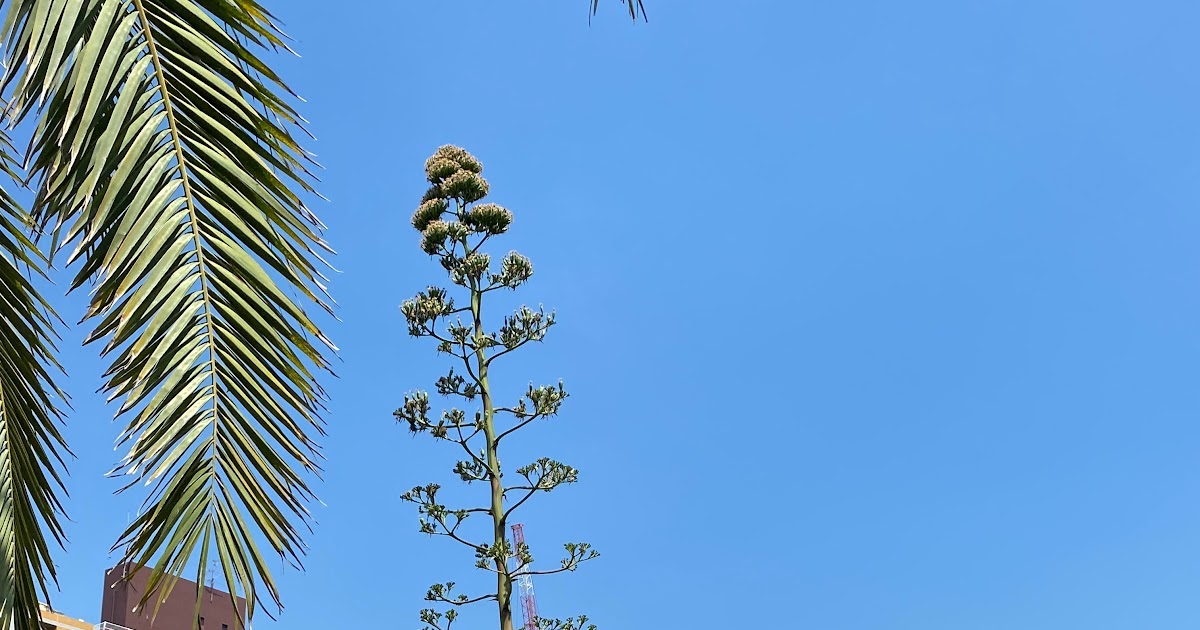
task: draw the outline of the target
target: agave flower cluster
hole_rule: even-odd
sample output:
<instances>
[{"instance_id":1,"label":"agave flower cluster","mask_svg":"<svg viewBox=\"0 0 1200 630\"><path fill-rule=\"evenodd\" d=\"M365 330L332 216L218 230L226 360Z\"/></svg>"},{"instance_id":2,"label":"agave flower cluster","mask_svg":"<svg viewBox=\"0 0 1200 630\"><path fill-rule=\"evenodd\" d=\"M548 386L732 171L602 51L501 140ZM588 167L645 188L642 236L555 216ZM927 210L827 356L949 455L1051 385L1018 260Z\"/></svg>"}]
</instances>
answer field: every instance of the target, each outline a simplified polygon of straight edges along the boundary
<instances>
[{"instance_id":1,"label":"agave flower cluster","mask_svg":"<svg viewBox=\"0 0 1200 630\"><path fill-rule=\"evenodd\" d=\"M513 220L511 211L494 203L477 203L489 193L489 184L482 175L483 167L479 160L462 148L448 145L440 147L425 163L425 173L430 186L412 216L411 223L421 235L421 247L428 255L440 257L453 282L460 285L488 289L502 287L514 289L529 279L533 272L531 261L518 253L512 251L502 259L498 273L491 273L491 257L478 251L483 241L489 237L506 233ZM473 235L479 239L472 245L470 239Z\"/></svg>"},{"instance_id":2,"label":"agave flower cluster","mask_svg":"<svg viewBox=\"0 0 1200 630\"><path fill-rule=\"evenodd\" d=\"M471 206L488 195L489 185L482 175L483 165L468 152L458 147L447 145L439 148L426 162L425 171L430 187L423 197L422 202L412 216L412 224L422 235L422 248L433 256L444 249L452 251L454 245L464 243L469 234L501 234L507 230L512 221L512 213L499 205L489 203Z\"/></svg>"}]
</instances>

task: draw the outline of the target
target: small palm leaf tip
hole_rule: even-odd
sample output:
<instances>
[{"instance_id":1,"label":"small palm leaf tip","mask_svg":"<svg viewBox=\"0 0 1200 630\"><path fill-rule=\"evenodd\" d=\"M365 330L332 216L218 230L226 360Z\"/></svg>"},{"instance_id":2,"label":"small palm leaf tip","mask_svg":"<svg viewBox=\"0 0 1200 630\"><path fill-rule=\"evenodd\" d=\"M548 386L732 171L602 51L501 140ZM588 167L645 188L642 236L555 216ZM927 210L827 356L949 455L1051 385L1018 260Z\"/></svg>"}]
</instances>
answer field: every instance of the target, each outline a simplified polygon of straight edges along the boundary
<instances>
[{"instance_id":1,"label":"small palm leaf tip","mask_svg":"<svg viewBox=\"0 0 1200 630\"><path fill-rule=\"evenodd\" d=\"M636 20L639 14L642 16L643 20L647 20L646 12L642 0L620 0L626 7L631 19ZM600 0L592 0L591 7L591 15L595 15L599 9Z\"/></svg>"},{"instance_id":2,"label":"small palm leaf tip","mask_svg":"<svg viewBox=\"0 0 1200 630\"><path fill-rule=\"evenodd\" d=\"M30 281L30 275L41 275L45 260L25 234L30 218L11 196L0 187L0 629L33 630L40 628L38 602L49 601L48 584L57 580L48 542L51 538L61 547L64 542L62 495L63 455L68 452L59 428L62 413L54 401L66 398L51 379L56 369L53 323L58 319ZM6 138L0 133L0 170L15 180Z\"/></svg>"},{"instance_id":3,"label":"small palm leaf tip","mask_svg":"<svg viewBox=\"0 0 1200 630\"><path fill-rule=\"evenodd\" d=\"M127 559L152 571L142 604L165 595L188 566L196 566L196 582L204 584L210 559L217 559L229 590L246 594L250 614L265 600L281 606L271 555L299 566L305 547L301 532L309 526L310 477L318 473L325 393L316 379L336 349L303 306L308 304L333 313L326 289L323 226L300 198L313 192L312 161L294 138L303 120L289 103L291 91L258 55L287 45L272 16L254 0L13 0L4 35L13 64L4 82L14 93L7 112L15 122L32 113L39 118L32 146L31 180L39 186L32 217L79 266L72 288L94 283L86 318L95 324L87 342L105 340L101 353L112 360L104 387L127 423L119 442L128 449L118 471L150 488L143 511L117 542Z\"/></svg>"}]
</instances>

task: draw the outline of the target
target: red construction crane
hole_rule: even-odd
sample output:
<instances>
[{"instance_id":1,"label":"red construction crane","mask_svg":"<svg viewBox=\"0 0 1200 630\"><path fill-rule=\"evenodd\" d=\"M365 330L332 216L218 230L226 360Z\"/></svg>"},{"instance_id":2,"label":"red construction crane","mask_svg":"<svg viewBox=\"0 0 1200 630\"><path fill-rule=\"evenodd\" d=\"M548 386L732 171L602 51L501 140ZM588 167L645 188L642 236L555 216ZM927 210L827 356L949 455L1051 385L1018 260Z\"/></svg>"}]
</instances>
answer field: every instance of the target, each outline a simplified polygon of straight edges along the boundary
<instances>
[{"instance_id":1,"label":"red construction crane","mask_svg":"<svg viewBox=\"0 0 1200 630\"><path fill-rule=\"evenodd\" d=\"M527 573L529 565L519 569L525 573L517 578L517 588L523 615L524 622L523 629L528 630L539 630L538 615L533 585L532 576ZM526 545L522 524L512 524L514 547L514 553ZM516 559L514 563L516 568L521 566L520 560Z\"/></svg>"}]
</instances>

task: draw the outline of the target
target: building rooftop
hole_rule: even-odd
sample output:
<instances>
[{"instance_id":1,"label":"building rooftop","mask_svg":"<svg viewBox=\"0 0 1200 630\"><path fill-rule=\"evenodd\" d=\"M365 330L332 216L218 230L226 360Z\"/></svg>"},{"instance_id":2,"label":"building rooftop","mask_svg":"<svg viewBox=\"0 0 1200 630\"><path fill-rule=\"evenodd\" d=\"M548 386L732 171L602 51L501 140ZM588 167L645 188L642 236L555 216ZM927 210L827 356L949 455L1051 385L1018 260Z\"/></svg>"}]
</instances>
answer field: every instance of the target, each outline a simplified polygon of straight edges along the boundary
<instances>
[{"instance_id":1,"label":"building rooftop","mask_svg":"<svg viewBox=\"0 0 1200 630\"><path fill-rule=\"evenodd\" d=\"M54 629L79 630L97 630L94 625L85 621L68 617L52 609L48 606L44 604L40 604L40 615L43 627L47 630Z\"/></svg>"}]
</instances>

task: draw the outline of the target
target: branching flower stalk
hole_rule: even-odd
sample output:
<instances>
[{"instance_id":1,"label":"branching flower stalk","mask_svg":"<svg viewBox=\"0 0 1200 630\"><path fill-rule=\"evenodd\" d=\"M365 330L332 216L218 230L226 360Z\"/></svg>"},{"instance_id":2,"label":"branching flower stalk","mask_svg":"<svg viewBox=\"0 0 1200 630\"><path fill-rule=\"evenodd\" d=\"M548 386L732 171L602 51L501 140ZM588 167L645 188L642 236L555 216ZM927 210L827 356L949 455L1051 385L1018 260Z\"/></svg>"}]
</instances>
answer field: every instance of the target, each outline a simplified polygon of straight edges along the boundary
<instances>
[{"instance_id":1,"label":"branching flower stalk","mask_svg":"<svg viewBox=\"0 0 1200 630\"><path fill-rule=\"evenodd\" d=\"M499 359L533 342L541 342L555 322L554 312L522 306L490 332L484 325L484 297L503 289L516 290L534 274L530 260L514 250L494 264L483 246L507 231L513 220L512 212L494 203L479 203L489 191L479 160L461 148L443 145L424 165L430 187L412 218L413 227L421 233L421 250L438 259L453 284L468 298L467 306L458 306L446 288L428 287L400 307L412 336L434 338L438 352L455 357L457 364L435 382L438 395L459 399L466 408L450 407L431 417L430 395L422 390L407 395L393 416L414 431L454 445L464 458L455 463L452 472L469 485L479 481L489 488L486 506L452 509L440 502L438 483L415 487L401 498L418 506L421 533L449 538L474 550L477 568L495 573L495 592L472 596L454 592L455 582L431 585L425 600L450 607L441 612L431 607L420 612L426 630L450 630L461 606L486 601L496 602L500 630L513 630L512 603L514 581L521 577L574 571L580 564L599 555L586 543L566 543L566 556L556 569L532 570L533 557L527 545L513 549L506 534L512 513L535 495L577 481L579 470L546 457L513 471L521 479L506 486L499 451L505 439L536 420L556 417L568 394L562 384L531 386L512 406L497 406L489 375ZM575 618L538 620L545 630L591 630L584 615ZM463 527L468 518L481 513L490 517L489 525L477 538L467 534Z\"/></svg>"}]
</instances>

